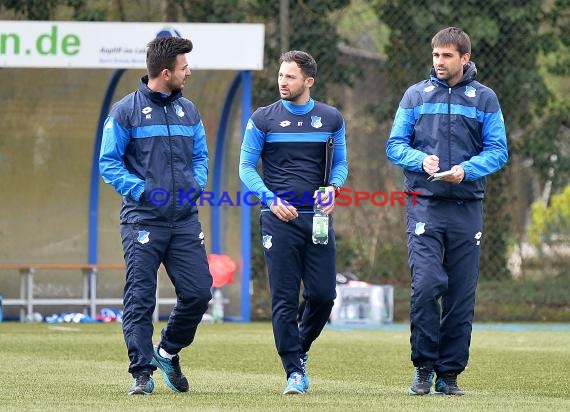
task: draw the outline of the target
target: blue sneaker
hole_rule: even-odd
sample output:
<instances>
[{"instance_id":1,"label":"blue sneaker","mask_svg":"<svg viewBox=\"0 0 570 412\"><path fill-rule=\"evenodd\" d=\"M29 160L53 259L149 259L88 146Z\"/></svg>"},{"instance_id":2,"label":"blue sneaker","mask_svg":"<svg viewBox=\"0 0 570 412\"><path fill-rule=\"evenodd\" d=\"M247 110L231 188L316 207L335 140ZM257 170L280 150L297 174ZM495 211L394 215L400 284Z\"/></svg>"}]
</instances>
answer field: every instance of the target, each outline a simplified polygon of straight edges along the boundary
<instances>
[{"instance_id":1,"label":"blue sneaker","mask_svg":"<svg viewBox=\"0 0 570 412\"><path fill-rule=\"evenodd\" d=\"M303 373L303 382L305 390L305 392L307 392L309 388L310 384L309 378L307 372L307 368L308 354L306 353L302 353L300 357L300 360Z\"/></svg>"},{"instance_id":2,"label":"blue sneaker","mask_svg":"<svg viewBox=\"0 0 570 412\"><path fill-rule=\"evenodd\" d=\"M282 394L305 394L305 384L303 381L303 374L298 372L293 372L289 377L287 381L287 385Z\"/></svg>"},{"instance_id":3,"label":"blue sneaker","mask_svg":"<svg viewBox=\"0 0 570 412\"><path fill-rule=\"evenodd\" d=\"M416 367L412 385L409 389L408 392L409 395L425 395L430 393L431 388L433 380L435 373L432 368L421 366L423 367Z\"/></svg>"},{"instance_id":4,"label":"blue sneaker","mask_svg":"<svg viewBox=\"0 0 570 412\"><path fill-rule=\"evenodd\" d=\"M154 388L154 382L151 376L147 375L140 375L135 377L133 375L133 380L132 387L128 390L128 395L150 395Z\"/></svg>"},{"instance_id":5,"label":"blue sneaker","mask_svg":"<svg viewBox=\"0 0 570 412\"><path fill-rule=\"evenodd\" d=\"M168 387L175 392L188 392L189 388L189 384L186 377L183 374L180 367L179 356L175 355L172 359L165 358L159 355L159 351L158 346L155 345L153 349L153 357L151 364L157 367L161 372Z\"/></svg>"},{"instance_id":6,"label":"blue sneaker","mask_svg":"<svg viewBox=\"0 0 570 412\"><path fill-rule=\"evenodd\" d=\"M435 393L440 394L452 396L461 396L465 394L463 390L457 386L457 375L453 373L448 374L444 374L438 377L435 384Z\"/></svg>"}]
</instances>

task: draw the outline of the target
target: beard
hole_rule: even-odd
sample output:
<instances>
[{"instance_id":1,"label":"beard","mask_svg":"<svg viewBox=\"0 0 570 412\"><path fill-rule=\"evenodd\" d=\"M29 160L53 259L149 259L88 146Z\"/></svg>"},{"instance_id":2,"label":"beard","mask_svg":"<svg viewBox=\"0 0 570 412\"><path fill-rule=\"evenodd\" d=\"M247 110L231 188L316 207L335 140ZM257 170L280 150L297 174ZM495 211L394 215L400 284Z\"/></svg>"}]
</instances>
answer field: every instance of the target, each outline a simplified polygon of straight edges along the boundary
<instances>
[{"instance_id":1,"label":"beard","mask_svg":"<svg viewBox=\"0 0 570 412\"><path fill-rule=\"evenodd\" d=\"M284 100L289 101L294 101L300 97L304 92L306 90L303 88L301 88L297 90L289 90L289 94L281 98Z\"/></svg>"},{"instance_id":2,"label":"beard","mask_svg":"<svg viewBox=\"0 0 570 412\"><path fill-rule=\"evenodd\" d=\"M170 80L167 85L172 95L173 94L180 92L184 89L184 83L181 84L180 82L175 82L172 80Z\"/></svg>"}]
</instances>

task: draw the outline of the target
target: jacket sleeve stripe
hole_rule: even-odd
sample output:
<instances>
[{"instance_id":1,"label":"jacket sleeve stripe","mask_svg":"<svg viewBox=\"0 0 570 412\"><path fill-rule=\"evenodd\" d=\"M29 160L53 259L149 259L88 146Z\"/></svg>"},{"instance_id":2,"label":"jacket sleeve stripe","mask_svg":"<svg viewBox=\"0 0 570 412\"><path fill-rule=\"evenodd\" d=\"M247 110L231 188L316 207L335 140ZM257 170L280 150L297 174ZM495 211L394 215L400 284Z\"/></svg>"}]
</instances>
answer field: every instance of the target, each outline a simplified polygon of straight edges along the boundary
<instances>
[{"instance_id":1,"label":"jacket sleeve stripe","mask_svg":"<svg viewBox=\"0 0 570 412\"><path fill-rule=\"evenodd\" d=\"M268 200L273 198L273 194L264 183L257 170L257 164L259 161L265 140L264 133L259 130L250 118L246 129L240 152L239 173L240 178L244 185L260 199L265 205Z\"/></svg>"},{"instance_id":2,"label":"jacket sleeve stripe","mask_svg":"<svg viewBox=\"0 0 570 412\"><path fill-rule=\"evenodd\" d=\"M106 120L103 130L102 142L99 159L99 163L100 173L105 183L111 184L117 192L124 196L130 196L133 200L138 201L140 196L144 189L144 181L129 172L126 168L123 161L123 156L127 145L129 141L129 135L128 130L121 126L113 117L109 116Z\"/></svg>"},{"instance_id":3,"label":"jacket sleeve stripe","mask_svg":"<svg viewBox=\"0 0 570 412\"><path fill-rule=\"evenodd\" d=\"M483 131L483 150L480 154L461 164L465 171L465 181L471 181L484 177L501 169L506 163L508 159L508 152L505 127L502 114L499 110L498 112L484 114Z\"/></svg>"},{"instance_id":4,"label":"jacket sleeve stripe","mask_svg":"<svg viewBox=\"0 0 570 412\"><path fill-rule=\"evenodd\" d=\"M421 173L423 160L426 156L426 154L418 150L410 148L410 138L413 134L415 121L414 109L405 109L400 106L396 113L391 133L386 146L386 152L388 159L397 165L409 170Z\"/></svg>"},{"instance_id":5,"label":"jacket sleeve stripe","mask_svg":"<svg viewBox=\"0 0 570 412\"><path fill-rule=\"evenodd\" d=\"M200 186L202 190L205 190L207 182L208 172L208 153L206 133L202 122L201 121L193 127L193 131L191 133L194 137L193 157L192 155L194 176L196 181Z\"/></svg>"},{"instance_id":6,"label":"jacket sleeve stripe","mask_svg":"<svg viewBox=\"0 0 570 412\"><path fill-rule=\"evenodd\" d=\"M343 186L348 176L348 171L347 150L346 146L345 123L343 120L342 125L340 129L333 134L334 142L334 148L332 168L329 183L333 183L340 187Z\"/></svg>"}]
</instances>

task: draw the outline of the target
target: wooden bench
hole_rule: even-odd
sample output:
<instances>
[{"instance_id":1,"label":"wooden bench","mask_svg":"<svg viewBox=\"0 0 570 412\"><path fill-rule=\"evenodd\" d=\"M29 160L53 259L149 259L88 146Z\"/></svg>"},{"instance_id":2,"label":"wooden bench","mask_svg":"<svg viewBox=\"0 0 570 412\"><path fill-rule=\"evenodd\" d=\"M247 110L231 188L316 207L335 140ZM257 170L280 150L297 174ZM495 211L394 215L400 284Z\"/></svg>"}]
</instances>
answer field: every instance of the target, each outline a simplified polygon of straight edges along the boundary
<instances>
[{"instance_id":1,"label":"wooden bench","mask_svg":"<svg viewBox=\"0 0 570 412\"><path fill-rule=\"evenodd\" d=\"M84 307L84 312L94 318L96 314L97 306L123 305L123 298L97 298L97 280L99 272L106 270L125 270L125 264L102 263L94 264L60 263L43 263L39 264L0 264L0 271L19 271L20 277L19 298L3 298L2 306L20 306L20 320L31 319L35 306L46 305L60 306L73 305ZM34 275L41 270L73 271L82 272L83 278L81 297L77 298L38 298L34 296ZM159 305L174 305L177 298L159 298L159 282L157 280L156 306L153 316L154 321L158 321L159 315ZM164 268L162 265L158 271L157 277Z\"/></svg>"}]
</instances>

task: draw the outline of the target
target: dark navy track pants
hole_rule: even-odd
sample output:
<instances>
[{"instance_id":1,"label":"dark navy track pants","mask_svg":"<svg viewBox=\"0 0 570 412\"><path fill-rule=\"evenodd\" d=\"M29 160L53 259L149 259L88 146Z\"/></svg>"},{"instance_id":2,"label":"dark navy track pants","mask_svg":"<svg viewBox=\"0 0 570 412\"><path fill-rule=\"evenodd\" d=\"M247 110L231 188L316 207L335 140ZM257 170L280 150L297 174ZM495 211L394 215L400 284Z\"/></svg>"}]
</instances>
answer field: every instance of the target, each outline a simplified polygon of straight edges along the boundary
<instances>
[{"instance_id":1,"label":"dark navy track pants","mask_svg":"<svg viewBox=\"0 0 570 412\"><path fill-rule=\"evenodd\" d=\"M476 288L478 276L480 252L482 244L483 210L483 200L461 201L451 201L417 196L417 204L408 203L408 220L407 224L409 265L411 269L411 359L415 366L432 366L437 373L461 373L467 365L474 312Z\"/></svg>"},{"instance_id":2,"label":"dark navy track pants","mask_svg":"<svg viewBox=\"0 0 570 412\"><path fill-rule=\"evenodd\" d=\"M329 241L327 245L317 245L312 243L312 223L313 213L299 213L298 218L285 222L281 221L271 211L261 213L261 231L264 255L268 269L272 306L272 324L277 351L281 358L287 377L294 371L301 372L300 354L307 352L328 321L336 294L336 248L331 215L329 227ZM303 295L306 305L299 325L297 322L301 279L304 286Z\"/></svg>"},{"instance_id":3,"label":"dark navy track pants","mask_svg":"<svg viewBox=\"0 0 570 412\"><path fill-rule=\"evenodd\" d=\"M199 220L195 219L179 227L167 227L132 224L121 225L121 233L127 270L124 292L123 332L130 360L129 373L137 374L157 369L150 364L153 353L152 338L154 329L152 319L156 303L157 271L162 262L175 289L177 301L169 317L166 327L162 330L160 344L168 353L175 354L193 342L197 327L208 307L211 295L212 278L209 269L204 243L204 237Z\"/></svg>"}]
</instances>

